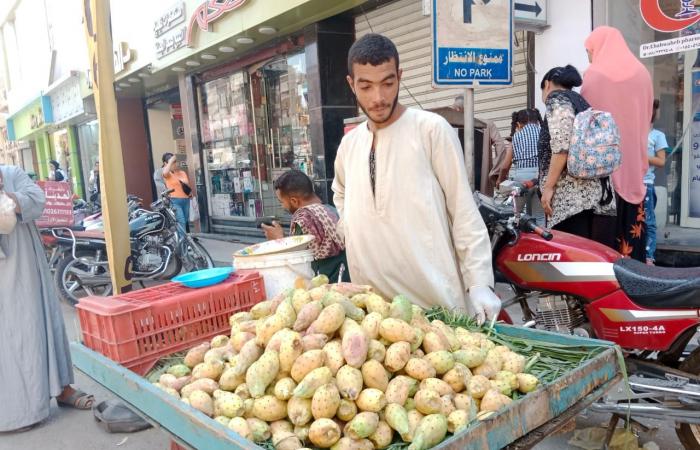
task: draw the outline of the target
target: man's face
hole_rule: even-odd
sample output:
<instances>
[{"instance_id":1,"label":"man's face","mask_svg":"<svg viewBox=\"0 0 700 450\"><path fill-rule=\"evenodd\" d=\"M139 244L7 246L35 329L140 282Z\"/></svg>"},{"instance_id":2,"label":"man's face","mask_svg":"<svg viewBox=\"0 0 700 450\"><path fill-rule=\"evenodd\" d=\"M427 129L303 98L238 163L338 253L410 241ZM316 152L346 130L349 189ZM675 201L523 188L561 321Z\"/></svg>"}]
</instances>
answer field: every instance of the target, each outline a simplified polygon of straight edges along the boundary
<instances>
[{"instance_id":1,"label":"man's face","mask_svg":"<svg viewBox=\"0 0 700 450\"><path fill-rule=\"evenodd\" d=\"M283 208L292 214L299 208L300 202L296 196L292 195L284 195L278 188L275 192L278 199Z\"/></svg>"},{"instance_id":2,"label":"man's face","mask_svg":"<svg viewBox=\"0 0 700 450\"><path fill-rule=\"evenodd\" d=\"M347 76L347 80L356 97L361 108L371 121L378 124L383 123L389 120L397 104L400 80L402 71L397 69L395 60L393 58L388 61L376 66L369 64L353 64L353 76Z\"/></svg>"}]
</instances>

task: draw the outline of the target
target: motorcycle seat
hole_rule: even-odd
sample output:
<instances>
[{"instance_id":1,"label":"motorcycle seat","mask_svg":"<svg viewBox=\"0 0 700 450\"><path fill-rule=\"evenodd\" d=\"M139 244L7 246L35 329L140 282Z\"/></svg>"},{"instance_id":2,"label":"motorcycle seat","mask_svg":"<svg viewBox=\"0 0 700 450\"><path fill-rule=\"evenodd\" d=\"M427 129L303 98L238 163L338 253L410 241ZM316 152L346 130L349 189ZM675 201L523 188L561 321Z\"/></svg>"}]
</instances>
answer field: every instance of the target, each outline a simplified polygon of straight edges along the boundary
<instances>
[{"instance_id":1,"label":"motorcycle seat","mask_svg":"<svg viewBox=\"0 0 700 450\"><path fill-rule=\"evenodd\" d=\"M640 306L652 309L657 308L700 308L700 267L690 268L670 268L647 265L631 258L623 258L614 263L613 267L616 278L620 286L630 299Z\"/></svg>"}]
</instances>

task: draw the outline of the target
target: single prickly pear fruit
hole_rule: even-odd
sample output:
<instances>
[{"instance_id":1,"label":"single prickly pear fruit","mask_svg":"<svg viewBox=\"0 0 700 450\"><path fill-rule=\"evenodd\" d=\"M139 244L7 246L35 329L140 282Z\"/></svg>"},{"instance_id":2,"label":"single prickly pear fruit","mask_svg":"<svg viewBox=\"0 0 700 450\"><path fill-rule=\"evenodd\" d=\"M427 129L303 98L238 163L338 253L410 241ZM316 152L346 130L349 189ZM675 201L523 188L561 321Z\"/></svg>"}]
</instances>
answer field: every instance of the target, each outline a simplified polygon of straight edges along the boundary
<instances>
[{"instance_id":1,"label":"single prickly pear fruit","mask_svg":"<svg viewBox=\"0 0 700 450\"><path fill-rule=\"evenodd\" d=\"M342 340L342 354L344 359L350 366L358 368L362 366L366 360L369 344L369 339L362 328L359 325L355 324L356 325L344 333Z\"/></svg>"},{"instance_id":2,"label":"single prickly pear fruit","mask_svg":"<svg viewBox=\"0 0 700 450\"><path fill-rule=\"evenodd\" d=\"M295 331L304 331L316 320L323 310L323 304L319 301L313 301L303 306L297 315L297 319L294 323L294 326L291 328Z\"/></svg>"},{"instance_id":3,"label":"single prickly pear fruit","mask_svg":"<svg viewBox=\"0 0 700 450\"><path fill-rule=\"evenodd\" d=\"M390 312L389 317L393 318L400 319L410 324L412 318L413 312L411 303L406 296L402 295L398 295L393 298L390 308Z\"/></svg>"},{"instance_id":4,"label":"single prickly pear fruit","mask_svg":"<svg viewBox=\"0 0 700 450\"><path fill-rule=\"evenodd\" d=\"M329 284L330 281L327 275L323 274L320 274L310 280L312 287L317 288L321 286Z\"/></svg>"},{"instance_id":5,"label":"single prickly pear fruit","mask_svg":"<svg viewBox=\"0 0 700 450\"><path fill-rule=\"evenodd\" d=\"M302 347L301 336L296 332L290 331L284 335L280 343L279 358L279 370L285 373L289 373L294 363L299 356L301 356L303 348Z\"/></svg>"},{"instance_id":6,"label":"single prickly pear fruit","mask_svg":"<svg viewBox=\"0 0 700 450\"><path fill-rule=\"evenodd\" d=\"M416 403L416 409L422 413L427 415L440 413L442 406L441 396L435 391L427 389L421 389L415 394L414 399Z\"/></svg>"},{"instance_id":7,"label":"single prickly pear fruit","mask_svg":"<svg viewBox=\"0 0 700 450\"><path fill-rule=\"evenodd\" d=\"M288 400L292 397L294 389L296 388L296 382L292 378L286 377L276 382L274 389L274 394L278 399L283 400Z\"/></svg>"},{"instance_id":8,"label":"single prickly pear fruit","mask_svg":"<svg viewBox=\"0 0 700 450\"><path fill-rule=\"evenodd\" d=\"M293 325L293 330L298 332L306 330L318 317L323 309L323 304L319 301L312 301L312 302L305 304L301 309L298 314L295 322Z\"/></svg>"},{"instance_id":9,"label":"single prickly pear fruit","mask_svg":"<svg viewBox=\"0 0 700 450\"><path fill-rule=\"evenodd\" d=\"M376 312L380 314L384 318L388 318L390 313L390 304L387 302L380 296L376 294L372 293L364 300L366 309L368 313Z\"/></svg>"},{"instance_id":10,"label":"single prickly pear fruit","mask_svg":"<svg viewBox=\"0 0 700 450\"><path fill-rule=\"evenodd\" d=\"M393 438L393 429L384 421L380 420L374 433L369 437L370 441L376 449L382 449L387 447L392 444Z\"/></svg>"},{"instance_id":11,"label":"single prickly pear fruit","mask_svg":"<svg viewBox=\"0 0 700 450\"><path fill-rule=\"evenodd\" d=\"M386 399L384 393L378 389L368 388L362 391L356 400L356 404L359 409L363 411L376 412L380 412L386 405Z\"/></svg>"},{"instance_id":12,"label":"single prickly pear fruit","mask_svg":"<svg viewBox=\"0 0 700 450\"><path fill-rule=\"evenodd\" d=\"M335 384L329 383L318 388L313 395L312 400L312 414L314 419L325 418L332 418L335 416L340 405L340 395L338 389Z\"/></svg>"},{"instance_id":13,"label":"single prickly pear fruit","mask_svg":"<svg viewBox=\"0 0 700 450\"><path fill-rule=\"evenodd\" d=\"M215 391L219 393L214 401L214 414L218 416L225 416L230 418L243 416L244 408L243 400L237 395L233 393L222 391Z\"/></svg>"},{"instance_id":14,"label":"single prickly pear fruit","mask_svg":"<svg viewBox=\"0 0 700 450\"><path fill-rule=\"evenodd\" d=\"M311 398L317 389L323 385L330 383L333 377L329 368L325 367L321 367L311 371L303 378L294 391L294 396L305 398Z\"/></svg>"},{"instance_id":15,"label":"single prickly pear fruit","mask_svg":"<svg viewBox=\"0 0 700 450\"><path fill-rule=\"evenodd\" d=\"M438 375L443 375L454 367L455 361L453 355L448 351L439 351L437 352L429 353L424 356L424 359L428 361L433 367Z\"/></svg>"},{"instance_id":16,"label":"single prickly pear fruit","mask_svg":"<svg viewBox=\"0 0 700 450\"><path fill-rule=\"evenodd\" d=\"M235 364L232 368L234 374L240 376L245 374L250 366L261 357L263 350L256 342L255 340L248 340L243 346L241 350L235 359Z\"/></svg>"},{"instance_id":17,"label":"single prickly pear fruit","mask_svg":"<svg viewBox=\"0 0 700 450\"><path fill-rule=\"evenodd\" d=\"M429 361L419 358L411 358L406 364L405 369L406 373L413 378L421 381L428 378L434 378L436 375L436 371Z\"/></svg>"},{"instance_id":18,"label":"single prickly pear fruit","mask_svg":"<svg viewBox=\"0 0 700 450\"><path fill-rule=\"evenodd\" d=\"M272 336L277 332L287 327L288 318L276 313L266 318L258 320L256 326L256 332L255 330L256 337L255 341L262 347L266 346Z\"/></svg>"},{"instance_id":19,"label":"single prickly pear fruit","mask_svg":"<svg viewBox=\"0 0 700 450\"><path fill-rule=\"evenodd\" d=\"M447 340L442 335L432 330L426 333L423 339L422 345L425 352L430 353L450 349L449 344Z\"/></svg>"},{"instance_id":20,"label":"single prickly pear fruit","mask_svg":"<svg viewBox=\"0 0 700 450\"><path fill-rule=\"evenodd\" d=\"M283 300L277 308L275 315L279 316L284 322L283 328L291 328L294 324L296 320L296 312L293 305L291 297Z\"/></svg>"},{"instance_id":21,"label":"single prickly pear fruit","mask_svg":"<svg viewBox=\"0 0 700 450\"><path fill-rule=\"evenodd\" d=\"M367 359L372 359L382 363L384 362L386 354L386 347L377 340L373 340L370 341L367 354Z\"/></svg>"},{"instance_id":22,"label":"single prickly pear fruit","mask_svg":"<svg viewBox=\"0 0 700 450\"><path fill-rule=\"evenodd\" d=\"M206 392L199 390L195 390L188 397L190 405L196 409L213 418L214 407L212 398Z\"/></svg>"},{"instance_id":23,"label":"single prickly pear fruit","mask_svg":"<svg viewBox=\"0 0 700 450\"><path fill-rule=\"evenodd\" d=\"M246 420L251 431L252 439L254 442L259 443L267 441L271 436L270 428L268 424L264 421L257 418L248 418Z\"/></svg>"},{"instance_id":24,"label":"single prickly pear fruit","mask_svg":"<svg viewBox=\"0 0 700 450\"><path fill-rule=\"evenodd\" d=\"M353 401L357 399L363 387L363 377L361 371L353 367L346 365L339 369L336 375L336 382L340 393L342 397Z\"/></svg>"},{"instance_id":25,"label":"single prickly pear fruit","mask_svg":"<svg viewBox=\"0 0 700 450\"><path fill-rule=\"evenodd\" d=\"M328 342L328 335L318 333L304 336L301 338L302 348L303 352L307 352L311 350L321 350Z\"/></svg>"},{"instance_id":26,"label":"single prickly pear fruit","mask_svg":"<svg viewBox=\"0 0 700 450\"><path fill-rule=\"evenodd\" d=\"M415 332L411 326L406 322L400 319L390 318L386 318L380 324L380 336L393 343L402 341L411 342L415 339Z\"/></svg>"},{"instance_id":27,"label":"single prickly pear fruit","mask_svg":"<svg viewBox=\"0 0 700 450\"><path fill-rule=\"evenodd\" d=\"M270 422L283 419L287 416L287 402L278 399L272 395L266 395L253 401L252 412L253 416L265 421Z\"/></svg>"},{"instance_id":28,"label":"single prickly pear fruit","mask_svg":"<svg viewBox=\"0 0 700 450\"><path fill-rule=\"evenodd\" d=\"M345 364L345 360L343 356L343 352L342 341L336 339L327 343L324 347L323 350L325 357L325 364L331 371L335 375L340 368Z\"/></svg>"},{"instance_id":29,"label":"single prickly pear fruit","mask_svg":"<svg viewBox=\"0 0 700 450\"><path fill-rule=\"evenodd\" d=\"M388 403L395 403L403 406L409 396L409 392L411 385L414 380L407 376L403 375L399 375L389 381L385 391L385 396Z\"/></svg>"},{"instance_id":30,"label":"single prickly pear fruit","mask_svg":"<svg viewBox=\"0 0 700 450\"><path fill-rule=\"evenodd\" d=\"M345 311L342 305L338 304L332 304L322 310L317 319L311 324L307 330L307 334L321 333L331 335L337 331L342 325L345 318Z\"/></svg>"},{"instance_id":31,"label":"single prickly pear fruit","mask_svg":"<svg viewBox=\"0 0 700 450\"><path fill-rule=\"evenodd\" d=\"M298 383L310 372L315 369L323 366L325 361L325 355L323 350L312 350L304 353L294 362L290 374L294 381Z\"/></svg>"},{"instance_id":32,"label":"single prickly pear fruit","mask_svg":"<svg viewBox=\"0 0 700 450\"><path fill-rule=\"evenodd\" d=\"M346 424L344 431L346 435L354 439L358 439L367 438L376 431L379 421L379 415L374 412L361 412L354 417L351 421Z\"/></svg>"},{"instance_id":33,"label":"single prickly pear fruit","mask_svg":"<svg viewBox=\"0 0 700 450\"><path fill-rule=\"evenodd\" d=\"M410 431L407 411L400 405L395 403L388 403L385 409L384 414L385 420L389 426L397 432L406 441Z\"/></svg>"},{"instance_id":34,"label":"single prickly pear fruit","mask_svg":"<svg viewBox=\"0 0 700 450\"><path fill-rule=\"evenodd\" d=\"M396 372L404 368L411 357L411 350L409 342L397 342L392 344L387 348L384 360L384 364L387 369L392 372Z\"/></svg>"},{"instance_id":35,"label":"single prickly pear fruit","mask_svg":"<svg viewBox=\"0 0 700 450\"><path fill-rule=\"evenodd\" d=\"M463 410L454 410L448 417L448 432L455 434L467 427L470 421L468 412Z\"/></svg>"},{"instance_id":36,"label":"single prickly pear fruit","mask_svg":"<svg viewBox=\"0 0 700 450\"><path fill-rule=\"evenodd\" d=\"M367 360L362 366L361 371L363 376L364 384L368 387L378 389L382 391L386 391L389 381L389 374L380 362L373 360Z\"/></svg>"},{"instance_id":37,"label":"single prickly pear fruit","mask_svg":"<svg viewBox=\"0 0 700 450\"><path fill-rule=\"evenodd\" d=\"M293 307L296 312L298 318L298 314L304 306L312 301L310 296L308 292L304 289L296 289L293 294L291 299Z\"/></svg>"},{"instance_id":38,"label":"single prickly pear fruit","mask_svg":"<svg viewBox=\"0 0 700 450\"><path fill-rule=\"evenodd\" d=\"M449 384L442 380L437 378L428 378L423 380L420 384L420 389L425 389L432 390L436 392L441 396L448 395L452 395L455 393Z\"/></svg>"},{"instance_id":39,"label":"single prickly pear fruit","mask_svg":"<svg viewBox=\"0 0 700 450\"><path fill-rule=\"evenodd\" d=\"M259 398L263 396L267 387L271 384L278 374L280 367L279 354L274 351L267 351L255 362L249 368L246 375L246 383L250 393L253 398Z\"/></svg>"},{"instance_id":40,"label":"single prickly pear fruit","mask_svg":"<svg viewBox=\"0 0 700 450\"><path fill-rule=\"evenodd\" d=\"M357 413L357 408L355 404L352 400L341 399L336 415L341 421L347 422L351 420Z\"/></svg>"},{"instance_id":41,"label":"single prickly pear fruit","mask_svg":"<svg viewBox=\"0 0 700 450\"><path fill-rule=\"evenodd\" d=\"M312 400L296 397L291 397L287 404L287 413L290 421L295 425L302 426L308 423L313 419L312 408Z\"/></svg>"},{"instance_id":42,"label":"single prickly pear fruit","mask_svg":"<svg viewBox=\"0 0 700 450\"><path fill-rule=\"evenodd\" d=\"M323 418L315 421L311 424L309 431L309 440L315 445L322 448L329 448L337 442L341 436L341 430L339 425L334 420Z\"/></svg>"},{"instance_id":43,"label":"single prickly pear fruit","mask_svg":"<svg viewBox=\"0 0 700 450\"><path fill-rule=\"evenodd\" d=\"M426 450L435 446L443 440L447 432L448 423L446 417L440 414L431 414L423 418L418 425L415 431L411 445L407 448L410 450Z\"/></svg>"},{"instance_id":44,"label":"single prickly pear fruit","mask_svg":"<svg viewBox=\"0 0 700 450\"><path fill-rule=\"evenodd\" d=\"M379 335L379 327L381 322L383 318L380 313L375 312L367 314L362 321L361 325L367 336L371 339L377 339Z\"/></svg>"}]
</instances>

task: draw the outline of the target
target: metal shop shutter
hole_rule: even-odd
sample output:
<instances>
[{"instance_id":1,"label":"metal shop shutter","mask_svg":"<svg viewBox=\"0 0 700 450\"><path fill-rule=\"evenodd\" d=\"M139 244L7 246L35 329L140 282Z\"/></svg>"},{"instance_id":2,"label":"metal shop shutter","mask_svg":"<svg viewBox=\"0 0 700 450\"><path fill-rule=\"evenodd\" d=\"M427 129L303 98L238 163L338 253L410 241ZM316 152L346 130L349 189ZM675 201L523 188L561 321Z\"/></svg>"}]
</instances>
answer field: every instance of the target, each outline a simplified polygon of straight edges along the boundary
<instances>
[{"instance_id":1,"label":"metal shop shutter","mask_svg":"<svg viewBox=\"0 0 700 450\"><path fill-rule=\"evenodd\" d=\"M403 105L418 106L427 109L452 105L454 98L463 93L462 89L433 89L431 83L430 16L423 16L423 0L399 0L359 15L355 19L356 38L371 32L382 34L390 38L397 46L403 74L402 86L399 98ZM515 36L514 47L513 85L507 87L501 86L486 88L478 88L475 92L475 114L478 119L494 121L504 137L509 135L511 112L527 107L527 85L525 33L518 31Z\"/></svg>"}]
</instances>

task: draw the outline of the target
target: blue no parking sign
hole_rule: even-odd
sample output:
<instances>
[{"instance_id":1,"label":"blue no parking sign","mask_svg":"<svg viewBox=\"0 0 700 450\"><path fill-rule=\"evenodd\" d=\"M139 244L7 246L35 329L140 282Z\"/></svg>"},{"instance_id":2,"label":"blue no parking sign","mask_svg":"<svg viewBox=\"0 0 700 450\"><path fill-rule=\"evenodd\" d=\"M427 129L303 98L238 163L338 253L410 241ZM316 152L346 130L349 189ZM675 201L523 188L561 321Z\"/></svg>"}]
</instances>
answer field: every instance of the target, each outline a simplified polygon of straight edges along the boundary
<instances>
[{"instance_id":1,"label":"blue no parking sign","mask_svg":"<svg viewBox=\"0 0 700 450\"><path fill-rule=\"evenodd\" d=\"M437 87L444 86L506 85L512 84L512 59L513 7L512 0L433 0L432 21L432 75L433 85Z\"/></svg>"}]
</instances>

